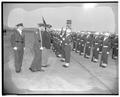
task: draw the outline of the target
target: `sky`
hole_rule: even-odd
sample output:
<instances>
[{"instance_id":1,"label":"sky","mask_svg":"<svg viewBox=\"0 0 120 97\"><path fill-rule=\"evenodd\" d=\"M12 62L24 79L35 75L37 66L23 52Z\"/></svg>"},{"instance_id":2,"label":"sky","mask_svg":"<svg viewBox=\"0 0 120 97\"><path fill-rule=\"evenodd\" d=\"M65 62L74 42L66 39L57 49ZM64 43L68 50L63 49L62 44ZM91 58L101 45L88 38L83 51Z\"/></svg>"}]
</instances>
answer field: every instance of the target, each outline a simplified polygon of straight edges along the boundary
<instances>
[{"instance_id":1,"label":"sky","mask_svg":"<svg viewBox=\"0 0 120 97\"><path fill-rule=\"evenodd\" d=\"M22 4L7 4L3 6L4 11L3 9L4 24L10 27L14 27L17 24L21 22L23 23L25 27L38 27L37 25L38 23L42 23L42 16L44 17L47 23L52 25L54 27L52 28L57 28L59 29L63 27L65 27L67 18L72 20L72 30L75 31L89 30L92 31L107 31L114 32L115 30L115 17L112 8L107 6L101 6L90 8L86 8L80 5L67 5L61 6L53 5L49 6L49 4L41 5L43 4L28 4L30 5Z\"/></svg>"}]
</instances>

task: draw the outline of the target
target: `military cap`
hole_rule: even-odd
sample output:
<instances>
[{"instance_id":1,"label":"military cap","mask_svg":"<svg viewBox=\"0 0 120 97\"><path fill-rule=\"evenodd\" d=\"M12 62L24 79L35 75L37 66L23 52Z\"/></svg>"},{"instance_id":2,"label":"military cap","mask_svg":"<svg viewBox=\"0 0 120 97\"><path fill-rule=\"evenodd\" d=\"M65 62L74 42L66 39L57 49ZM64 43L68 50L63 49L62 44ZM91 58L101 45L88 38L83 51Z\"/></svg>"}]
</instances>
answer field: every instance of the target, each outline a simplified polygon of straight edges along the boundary
<instances>
[{"instance_id":1,"label":"military cap","mask_svg":"<svg viewBox=\"0 0 120 97\"><path fill-rule=\"evenodd\" d=\"M20 23L16 25L17 27L22 26L23 26L23 23Z\"/></svg>"}]
</instances>

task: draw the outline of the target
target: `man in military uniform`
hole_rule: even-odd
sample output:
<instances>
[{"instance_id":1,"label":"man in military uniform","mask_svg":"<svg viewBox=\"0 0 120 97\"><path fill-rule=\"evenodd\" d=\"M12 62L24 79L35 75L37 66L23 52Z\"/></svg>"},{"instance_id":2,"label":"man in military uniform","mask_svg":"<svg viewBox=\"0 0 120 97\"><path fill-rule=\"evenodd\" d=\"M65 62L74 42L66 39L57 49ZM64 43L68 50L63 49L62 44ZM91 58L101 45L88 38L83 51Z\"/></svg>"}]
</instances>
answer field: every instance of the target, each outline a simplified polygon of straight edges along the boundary
<instances>
[{"instance_id":1,"label":"man in military uniform","mask_svg":"<svg viewBox=\"0 0 120 97\"><path fill-rule=\"evenodd\" d=\"M89 58L90 56L91 49L93 38L92 40L91 32L88 31L88 35L86 37L86 44L84 56L85 58Z\"/></svg>"},{"instance_id":2,"label":"man in military uniform","mask_svg":"<svg viewBox=\"0 0 120 97\"><path fill-rule=\"evenodd\" d=\"M11 37L11 45L13 49L14 53L15 63L15 70L18 74L21 70L22 64L24 51L25 47L25 34L23 32L23 23L20 23L16 25L17 28L14 32Z\"/></svg>"},{"instance_id":3,"label":"man in military uniform","mask_svg":"<svg viewBox=\"0 0 120 97\"><path fill-rule=\"evenodd\" d=\"M118 55L118 35L115 35L115 36L112 43L112 59L117 59Z\"/></svg>"},{"instance_id":4,"label":"man in military uniform","mask_svg":"<svg viewBox=\"0 0 120 97\"><path fill-rule=\"evenodd\" d=\"M99 50L99 54L103 53L102 52L103 42L104 37L102 33L100 33L99 38L100 43Z\"/></svg>"},{"instance_id":5,"label":"man in military uniform","mask_svg":"<svg viewBox=\"0 0 120 97\"><path fill-rule=\"evenodd\" d=\"M101 68L102 67L106 67L108 63L108 57L110 50L110 43L111 45L110 41L109 34L110 33L106 32L105 35L103 42L103 46L101 58L100 63Z\"/></svg>"},{"instance_id":6,"label":"man in military uniform","mask_svg":"<svg viewBox=\"0 0 120 97\"><path fill-rule=\"evenodd\" d=\"M64 39L63 43L64 47L62 48L64 48L64 52L63 56L65 59L65 64L62 66L67 67L69 67L70 62L71 50L71 34L70 36L71 32L71 29L67 28L66 31L65 39Z\"/></svg>"},{"instance_id":7,"label":"man in military uniform","mask_svg":"<svg viewBox=\"0 0 120 97\"><path fill-rule=\"evenodd\" d=\"M79 53L80 51L80 43L81 33L79 32L77 32L76 43L76 53Z\"/></svg>"},{"instance_id":8,"label":"man in military uniform","mask_svg":"<svg viewBox=\"0 0 120 97\"><path fill-rule=\"evenodd\" d=\"M73 35L73 40L72 38L73 42L73 49L71 50L76 51L77 45L77 35L76 31Z\"/></svg>"},{"instance_id":9,"label":"man in military uniform","mask_svg":"<svg viewBox=\"0 0 120 97\"><path fill-rule=\"evenodd\" d=\"M84 54L85 40L86 42L85 37L86 37L85 32L82 31L81 34L80 41L79 39L80 43L79 46L80 44L80 50L79 54L82 55Z\"/></svg>"},{"instance_id":10,"label":"man in military uniform","mask_svg":"<svg viewBox=\"0 0 120 97\"><path fill-rule=\"evenodd\" d=\"M93 50L92 54L93 52L92 59L91 61L96 62L98 61L99 53L99 48L100 44L99 37L99 32L96 32L95 35L93 42Z\"/></svg>"}]
</instances>

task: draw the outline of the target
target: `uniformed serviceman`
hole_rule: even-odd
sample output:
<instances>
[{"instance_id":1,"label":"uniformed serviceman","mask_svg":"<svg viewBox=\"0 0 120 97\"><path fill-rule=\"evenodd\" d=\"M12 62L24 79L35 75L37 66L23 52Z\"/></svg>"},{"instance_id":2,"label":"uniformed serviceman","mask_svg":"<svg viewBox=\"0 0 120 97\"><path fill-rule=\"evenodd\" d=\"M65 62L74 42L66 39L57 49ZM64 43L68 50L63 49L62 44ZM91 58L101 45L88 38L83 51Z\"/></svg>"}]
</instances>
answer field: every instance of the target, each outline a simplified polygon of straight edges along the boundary
<instances>
[{"instance_id":1,"label":"uniformed serviceman","mask_svg":"<svg viewBox=\"0 0 120 97\"><path fill-rule=\"evenodd\" d=\"M102 32L101 32L99 36L100 45L99 48L99 54L103 53L102 52L103 42L104 36Z\"/></svg>"},{"instance_id":2,"label":"uniformed serviceman","mask_svg":"<svg viewBox=\"0 0 120 97\"><path fill-rule=\"evenodd\" d=\"M118 55L118 35L115 35L115 38L113 39L112 50L112 59L117 59Z\"/></svg>"},{"instance_id":3,"label":"uniformed serviceman","mask_svg":"<svg viewBox=\"0 0 120 97\"><path fill-rule=\"evenodd\" d=\"M86 37L86 43L84 56L85 58L89 58L90 56L91 49L92 45L93 39L91 35L91 32L90 31L86 32L88 33Z\"/></svg>"},{"instance_id":4,"label":"uniformed serviceman","mask_svg":"<svg viewBox=\"0 0 120 97\"><path fill-rule=\"evenodd\" d=\"M76 31L73 35L73 40L72 38L73 44L73 49L71 50L76 51L77 45L77 35Z\"/></svg>"},{"instance_id":5,"label":"uniformed serviceman","mask_svg":"<svg viewBox=\"0 0 120 97\"><path fill-rule=\"evenodd\" d=\"M79 54L82 55L84 54L85 40L86 42L85 38L86 36L84 31L81 32L80 43L80 50Z\"/></svg>"},{"instance_id":6,"label":"uniformed serviceman","mask_svg":"<svg viewBox=\"0 0 120 97\"><path fill-rule=\"evenodd\" d=\"M64 52L65 64L62 66L66 67L69 67L71 54L71 34L70 36L71 32L71 29L67 28L66 30L66 34L64 42Z\"/></svg>"},{"instance_id":7,"label":"uniformed serviceman","mask_svg":"<svg viewBox=\"0 0 120 97\"><path fill-rule=\"evenodd\" d=\"M14 32L11 37L11 44L14 52L15 64L15 70L18 74L21 70L22 62L23 61L23 57L25 46L25 34L23 32L23 23L20 23L16 25L17 28Z\"/></svg>"},{"instance_id":8,"label":"uniformed serviceman","mask_svg":"<svg viewBox=\"0 0 120 97\"><path fill-rule=\"evenodd\" d=\"M91 61L93 62L97 62L98 61L99 53L99 48L100 44L99 37L99 32L96 32L93 40L93 48L92 57Z\"/></svg>"},{"instance_id":9,"label":"uniformed serviceman","mask_svg":"<svg viewBox=\"0 0 120 97\"><path fill-rule=\"evenodd\" d=\"M109 36L110 35L107 31L105 34L105 36L103 42L102 55L101 54L100 66L102 67L106 67L108 64L108 57L110 50L111 46L110 47L110 43L111 45Z\"/></svg>"},{"instance_id":10,"label":"uniformed serviceman","mask_svg":"<svg viewBox=\"0 0 120 97\"><path fill-rule=\"evenodd\" d=\"M76 53L79 53L80 51L80 44L81 32L77 32L76 43L77 41L76 46Z\"/></svg>"}]
</instances>

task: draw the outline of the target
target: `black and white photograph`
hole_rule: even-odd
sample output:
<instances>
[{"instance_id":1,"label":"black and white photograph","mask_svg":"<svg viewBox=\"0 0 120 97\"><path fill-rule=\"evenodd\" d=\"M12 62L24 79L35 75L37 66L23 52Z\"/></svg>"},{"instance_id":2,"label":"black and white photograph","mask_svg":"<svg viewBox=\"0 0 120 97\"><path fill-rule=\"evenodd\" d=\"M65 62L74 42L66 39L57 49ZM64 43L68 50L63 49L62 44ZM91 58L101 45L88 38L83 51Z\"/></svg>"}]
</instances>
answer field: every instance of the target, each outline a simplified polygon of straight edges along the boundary
<instances>
[{"instance_id":1,"label":"black and white photograph","mask_svg":"<svg viewBox=\"0 0 120 97\"><path fill-rule=\"evenodd\" d=\"M33 2L13 2L1 1L2 15L1 13L2 21L1 20L2 27L2 76L2 95L26 95L24 94L33 95L37 94L40 95L53 95L51 94L58 95L119 95L119 76L118 47L119 34L118 33L118 1L105 1L73 2Z\"/></svg>"}]
</instances>

